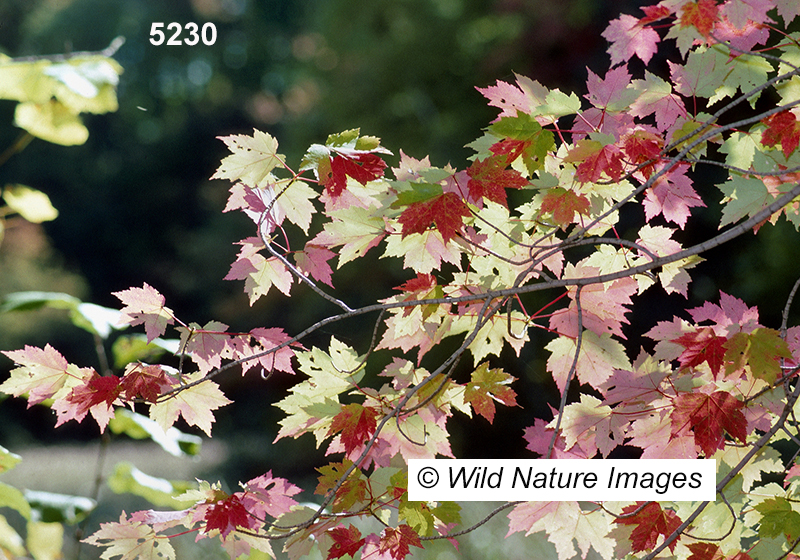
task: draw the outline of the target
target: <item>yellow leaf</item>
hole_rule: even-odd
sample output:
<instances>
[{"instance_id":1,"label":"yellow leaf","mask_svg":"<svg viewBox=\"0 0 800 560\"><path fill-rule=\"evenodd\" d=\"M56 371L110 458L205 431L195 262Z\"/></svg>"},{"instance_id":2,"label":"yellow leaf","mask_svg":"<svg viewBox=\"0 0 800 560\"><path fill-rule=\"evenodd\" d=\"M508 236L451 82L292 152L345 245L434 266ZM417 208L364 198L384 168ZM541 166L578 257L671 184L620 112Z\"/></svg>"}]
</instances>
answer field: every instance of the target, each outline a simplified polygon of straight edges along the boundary
<instances>
[{"instance_id":1,"label":"yellow leaf","mask_svg":"<svg viewBox=\"0 0 800 560\"><path fill-rule=\"evenodd\" d=\"M63 103L53 100L40 104L30 102L20 103L16 108L14 121L15 125L26 130L35 136L52 143L63 145L80 145L86 142L89 133L76 113L72 112Z\"/></svg>"},{"instance_id":2,"label":"yellow leaf","mask_svg":"<svg viewBox=\"0 0 800 560\"><path fill-rule=\"evenodd\" d=\"M58 216L58 212L52 205L49 198L45 193L23 185L16 184L14 185L6 185L3 191L2 197L10 209L16 212L29 222L38 223L54 220Z\"/></svg>"},{"instance_id":3,"label":"yellow leaf","mask_svg":"<svg viewBox=\"0 0 800 560\"><path fill-rule=\"evenodd\" d=\"M61 523L29 522L27 528L27 545L30 553L34 560L60 560L62 557L62 551L64 527Z\"/></svg>"}]
</instances>

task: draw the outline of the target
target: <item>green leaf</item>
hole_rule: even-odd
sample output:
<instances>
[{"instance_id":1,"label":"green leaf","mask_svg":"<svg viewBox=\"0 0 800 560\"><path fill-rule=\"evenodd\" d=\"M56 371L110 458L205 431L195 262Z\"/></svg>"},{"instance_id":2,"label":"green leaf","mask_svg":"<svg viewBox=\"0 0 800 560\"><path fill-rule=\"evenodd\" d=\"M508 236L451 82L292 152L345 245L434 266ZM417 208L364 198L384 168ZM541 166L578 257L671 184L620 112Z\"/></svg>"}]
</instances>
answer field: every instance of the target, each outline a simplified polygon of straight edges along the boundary
<instances>
[{"instance_id":1,"label":"green leaf","mask_svg":"<svg viewBox=\"0 0 800 560\"><path fill-rule=\"evenodd\" d=\"M112 345L111 350L115 367L121 369L126 365L133 362L146 362L151 363L156 361L165 353L177 354L180 349L180 341L176 339L165 339L157 338L149 342L144 334L137 333L135 334L121 336L115 339Z\"/></svg>"},{"instance_id":2,"label":"green leaf","mask_svg":"<svg viewBox=\"0 0 800 560\"><path fill-rule=\"evenodd\" d=\"M24 557L26 553L23 540L14 528L10 526L8 522L4 516L0 516L0 548L10 552L14 557Z\"/></svg>"},{"instance_id":3,"label":"green leaf","mask_svg":"<svg viewBox=\"0 0 800 560\"><path fill-rule=\"evenodd\" d=\"M723 200L724 207L722 213L720 227L737 222L746 216L752 216L774 200L774 198L768 191L762 180L755 178L747 178L739 176L732 176L728 181L718 186L725 196Z\"/></svg>"},{"instance_id":4,"label":"green leaf","mask_svg":"<svg viewBox=\"0 0 800 560\"><path fill-rule=\"evenodd\" d=\"M109 428L116 434L124 434L134 439L141 439L150 438L167 452L174 456L197 456L201 450L202 439L194 435L185 433L176 428L172 427L165 432L156 422L147 417L124 408L117 408L114 416L109 423Z\"/></svg>"},{"instance_id":5,"label":"green leaf","mask_svg":"<svg viewBox=\"0 0 800 560\"><path fill-rule=\"evenodd\" d=\"M6 185L2 192L2 196L8 207L28 221L34 223L40 223L54 220L58 216L58 212L52 205L48 196L44 193L38 190L19 184Z\"/></svg>"},{"instance_id":6,"label":"green leaf","mask_svg":"<svg viewBox=\"0 0 800 560\"><path fill-rule=\"evenodd\" d=\"M407 206L417 202L427 201L443 194L443 188L440 184L420 183L405 183L405 188L398 191L397 200L391 204L391 208L399 208Z\"/></svg>"},{"instance_id":7,"label":"green leaf","mask_svg":"<svg viewBox=\"0 0 800 560\"><path fill-rule=\"evenodd\" d=\"M13 509L20 513L25 519L30 520L31 518L31 507L22 492L18 489L7 484L0 482L0 507L8 507Z\"/></svg>"},{"instance_id":8,"label":"green leaf","mask_svg":"<svg viewBox=\"0 0 800 560\"><path fill-rule=\"evenodd\" d=\"M148 475L137 468L129 462L121 462L116 465L113 474L108 478L107 483L110 489L118 494L127 493L143 497L157 507L168 507L178 510L189 507L194 504L194 500L178 500L177 497L196 487L196 484L186 481L173 481Z\"/></svg>"},{"instance_id":9,"label":"green leaf","mask_svg":"<svg viewBox=\"0 0 800 560\"><path fill-rule=\"evenodd\" d=\"M759 534L762 538L773 538L784 534L789 542L794 541L800 534L800 513L794 511L791 505L785 498L779 497L775 497L764 501L756 505L755 508L762 516L760 521Z\"/></svg>"},{"instance_id":10,"label":"green leaf","mask_svg":"<svg viewBox=\"0 0 800 560\"><path fill-rule=\"evenodd\" d=\"M31 508L31 520L36 521L42 521L46 523L58 523L75 524L81 522L97 505L95 501L89 498L55 493L26 490L24 496Z\"/></svg>"},{"instance_id":11,"label":"green leaf","mask_svg":"<svg viewBox=\"0 0 800 560\"><path fill-rule=\"evenodd\" d=\"M39 309L45 307L68 310L70 319L74 325L100 337L104 339L108 337L114 329L127 328L119 323L121 315L120 311L90 303L85 303L71 295L63 293L31 291L27 292L17 292L6 295L0 302L0 314L12 311L26 311Z\"/></svg>"},{"instance_id":12,"label":"green leaf","mask_svg":"<svg viewBox=\"0 0 800 560\"><path fill-rule=\"evenodd\" d=\"M8 471L12 469L22 460L21 456L11 452L4 447L0 446L0 474L4 472Z\"/></svg>"}]
</instances>

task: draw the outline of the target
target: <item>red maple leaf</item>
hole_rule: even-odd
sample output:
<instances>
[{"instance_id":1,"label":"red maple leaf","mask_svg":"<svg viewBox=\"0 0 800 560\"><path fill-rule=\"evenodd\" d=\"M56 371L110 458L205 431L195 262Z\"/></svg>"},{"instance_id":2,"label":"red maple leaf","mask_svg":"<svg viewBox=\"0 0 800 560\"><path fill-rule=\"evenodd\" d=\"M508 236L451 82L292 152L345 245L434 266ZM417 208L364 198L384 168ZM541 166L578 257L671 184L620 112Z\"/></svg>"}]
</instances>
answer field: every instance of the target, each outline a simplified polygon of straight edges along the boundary
<instances>
[{"instance_id":1,"label":"red maple leaf","mask_svg":"<svg viewBox=\"0 0 800 560\"><path fill-rule=\"evenodd\" d=\"M645 15L646 16L640 19L640 25L644 26L645 25L662 19L671 15L670 9L665 6L659 4L654 6L645 6L641 8Z\"/></svg>"},{"instance_id":2,"label":"red maple leaf","mask_svg":"<svg viewBox=\"0 0 800 560\"><path fill-rule=\"evenodd\" d=\"M489 369L485 361L473 372L471 381L466 386L464 392L464 402L471 404L475 411L492 424L496 412L494 401L496 400L508 406L516 406L516 392L507 385L516 379L501 369Z\"/></svg>"},{"instance_id":3,"label":"red maple leaf","mask_svg":"<svg viewBox=\"0 0 800 560\"><path fill-rule=\"evenodd\" d=\"M409 546L414 546L422 548L421 541L416 533L409 525L403 524L396 528L388 527L383 531L379 543L378 549L381 555L387 553L395 560L403 560L409 553Z\"/></svg>"},{"instance_id":4,"label":"red maple leaf","mask_svg":"<svg viewBox=\"0 0 800 560\"><path fill-rule=\"evenodd\" d=\"M587 215L590 208L590 203L587 197L582 194L577 194L573 191L564 189L560 187L555 187L547 192L544 197L541 206L542 212L547 213L553 212L553 219L556 224L563 226L573 223L575 218L575 213L582 215Z\"/></svg>"},{"instance_id":5,"label":"red maple leaf","mask_svg":"<svg viewBox=\"0 0 800 560\"><path fill-rule=\"evenodd\" d=\"M717 337L713 327L702 327L695 331L687 333L671 341L682 345L685 349L678 358L682 368L694 367L705 362L709 365L715 380L724 363L726 337Z\"/></svg>"},{"instance_id":6,"label":"red maple leaf","mask_svg":"<svg viewBox=\"0 0 800 560\"><path fill-rule=\"evenodd\" d=\"M682 27L695 26L699 33L705 37L709 35L714 28L718 19L719 8L715 0L700 0L696 2L690 1L681 7L680 23Z\"/></svg>"},{"instance_id":7,"label":"red maple leaf","mask_svg":"<svg viewBox=\"0 0 800 560\"><path fill-rule=\"evenodd\" d=\"M330 435L341 432L340 438L348 455L354 450L364 445L369 438L374 434L377 426L377 413L374 409L355 403L344 405L341 411L333 419L328 434Z\"/></svg>"},{"instance_id":8,"label":"red maple leaf","mask_svg":"<svg viewBox=\"0 0 800 560\"><path fill-rule=\"evenodd\" d=\"M363 153L350 156L338 154L327 160L327 166L324 159L319 166L320 182L325 187L332 198L337 198L346 189L348 176L363 184L383 176L386 165L382 158L373 153Z\"/></svg>"},{"instance_id":9,"label":"red maple leaf","mask_svg":"<svg viewBox=\"0 0 800 560\"><path fill-rule=\"evenodd\" d=\"M402 226L402 238L415 233L423 233L432 223L436 228L440 232L445 243L457 235L463 226L463 218L471 216L471 214L465 202L456 194L451 191L427 200L413 203L406 208L398 219Z\"/></svg>"},{"instance_id":10,"label":"red maple leaf","mask_svg":"<svg viewBox=\"0 0 800 560\"><path fill-rule=\"evenodd\" d=\"M125 399L130 401L138 397L148 402L155 403L164 390L172 386L171 382L160 365L147 365L139 363L129 364L120 383L120 391L124 393Z\"/></svg>"},{"instance_id":11,"label":"red maple leaf","mask_svg":"<svg viewBox=\"0 0 800 560\"><path fill-rule=\"evenodd\" d=\"M783 155L788 158L791 153L796 149L800 143L800 126L795 115L790 111L783 111L769 116L760 121L767 127L762 136L762 145L767 146L774 146L779 143L781 144Z\"/></svg>"},{"instance_id":12,"label":"red maple leaf","mask_svg":"<svg viewBox=\"0 0 800 560\"><path fill-rule=\"evenodd\" d=\"M119 376L101 376L92 370L91 376L81 385L74 387L64 400L55 400L53 407L57 414L56 427L71 419L81 422L85 417L87 413L91 412L102 432L113 416L113 403L119 397L121 390Z\"/></svg>"},{"instance_id":13,"label":"red maple leaf","mask_svg":"<svg viewBox=\"0 0 800 560\"><path fill-rule=\"evenodd\" d=\"M654 133L642 130L637 130L625 139L623 149L631 164L638 166L647 163L640 170L645 178L649 178L654 169L656 161L660 158L663 143L663 139Z\"/></svg>"},{"instance_id":14,"label":"red maple leaf","mask_svg":"<svg viewBox=\"0 0 800 560\"><path fill-rule=\"evenodd\" d=\"M466 170L470 178L467 185L471 199L479 200L483 197L507 207L506 187L518 189L528 184L528 180L521 176L518 171L505 168L508 162L506 157L495 156L482 160L475 160L471 166Z\"/></svg>"},{"instance_id":15,"label":"red maple leaf","mask_svg":"<svg viewBox=\"0 0 800 560\"><path fill-rule=\"evenodd\" d=\"M488 149L497 156L505 155L506 164L509 165L519 157L524 154L525 150L532 145L532 141L528 140L522 140L511 138L506 138L501 141L494 144Z\"/></svg>"},{"instance_id":16,"label":"red maple leaf","mask_svg":"<svg viewBox=\"0 0 800 560\"><path fill-rule=\"evenodd\" d=\"M692 553L686 560L723 560L724 556L719 549L718 545L710 543L694 543L687 546Z\"/></svg>"},{"instance_id":17,"label":"red maple leaf","mask_svg":"<svg viewBox=\"0 0 800 560\"><path fill-rule=\"evenodd\" d=\"M248 513L237 494L234 494L218 501L206 509L204 517L206 524L204 532L207 533L215 529L219 530L223 539L238 527L247 528L252 528L255 521Z\"/></svg>"},{"instance_id":18,"label":"red maple leaf","mask_svg":"<svg viewBox=\"0 0 800 560\"><path fill-rule=\"evenodd\" d=\"M742 411L745 404L726 391L717 391L709 395L701 392L681 393L675 401L675 407L671 415L672 430L671 437L679 435L689 428L694 432L695 442L701 449L706 457L711 457L716 450L724 448L725 432L742 443L746 443L746 433L747 422Z\"/></svg>"},{"instance_id":19,"label":"red maple leaf","mask_svg":"<svg viewBox=\"0 0 800 560\"><path fill-rule=\"evenodd\" d=\"M666 537L670 535L681 525L682 521L673 510L663 510L657 502L650 502L642 508L643 502L638 502L634 505L625 506L622 511L623 515L629 514L641 508L636 514L629 517L616 518L615 522L624 525L635 525L630 537L633 551L640 552L653 549L660 534ZM673 553L678 539L674 539L668 546Z\"/></svg>"},{"instance_id":20,"label":"red maple leaf","mask_svg":"<svg viewBox=\"0 0 800 560\"><path fill-rule=\"evenodd\" d=\"M575 179L581 182L597 182L604 173L613 180L618 181L623 173L623 153L616 145L603 145L598 141L586 139L578 140L576 145L567 155L564 159L565 162L573 162L578 163L575 174Z\"/></svg>"},{"instance_id":21,"label":"red maple leaf","mask_svg":"<svg viewBox=\"0 0 800 560\"><path fill-rule=\"evenodd\" d=\"M394 289L411 293L417 293L422 292L427 293L437 285L436 278L430 274L417 273L417 277L409 280L399 286L394 287Z\"/></svg>"},{"instance_id":22,"label":"red maple leaf","mask_svg":"<svg viewBox=\"0 0 800 560\"><path fill-rule=\"evenodd\" d=\"M361 537L361 532L351 524L348 528L342 527L331 528L327 532L334 542L330 547L328 551L327 560L339 558L346 554L355 557L355 555L365 543L365 539Z\"/></svg>"}]
</instances>

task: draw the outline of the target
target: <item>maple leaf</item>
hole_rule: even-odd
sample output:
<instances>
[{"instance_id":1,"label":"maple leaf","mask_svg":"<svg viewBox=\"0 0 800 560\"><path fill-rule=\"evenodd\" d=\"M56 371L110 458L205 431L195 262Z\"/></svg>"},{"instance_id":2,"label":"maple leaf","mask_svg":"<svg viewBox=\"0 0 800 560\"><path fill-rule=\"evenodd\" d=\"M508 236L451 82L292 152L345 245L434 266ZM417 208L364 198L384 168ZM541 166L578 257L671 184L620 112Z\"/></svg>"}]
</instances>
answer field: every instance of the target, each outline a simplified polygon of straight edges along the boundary
<instances>
[{"instance_id":1,"label":"maple leaf","mask_svg":"<svg viewBox=\"0 0 800 560\"><path fill-rule=\"evenodd\" d=\"M334 542L328 550L327 560L332 560L347 555L354 557L365 543L365 539L361 537L361 532L351 524L348 528L342 527L337 527L327 530L326 534L330 536Z\"/></svg>"},{"instance_id":2,"label":"maple leaf","mask_svg":"<svg viewBox=\"0 0 800 560\"><path fill-rule=\"evenodd\" d=\"M695 543L687 545L687 546L692 553L686 560L724 560L724 556L720 550L718 545L710 543Z\"/></svg>"},{"instance_id":3,"label":"maple leaf","mask_svg":"<svg viewBox=\"0 0 800 560\"><path fill-rule=\"evenodd\" d=\"M131 401L137 397L151 403L155 403L160 395L166 390L172 386L163 369L160 365L148 365L138 362L127 365L120 384L120 389L126 400Z\"/></svg>"},{"instance_id":4,"label":"maple leaf","mask_svg":"<svg viewBox=\"0 0 800 560\"><path fill-rule=\"evenodd\" d=\"M781 144L783 154L787 158L795 151L800 143L800 123L793 112L787 110L766 117L761 122L767 127L762 136L761 144L769 147Z\"/></svg>"},{"instance_id":5,"label":"maple leaf","mask_svg":"<svg viewBox=\"0 0 800 560\"><path fill-rule=\"evenodd\" d=\"M205 374L212 370L221 366L221 360L223 352L229 344L230 335L225 333L229 326L216 321L211 321L202 327L195 323L191 323L188 328L184 327L177 327L181 334L181 347L198 365L201 372Z\"/></svg>"},{"instance_id":6,"label":"maple leaf","mask_svg":"<svg viewBox=\"0 0 800 560\"><path fill-rule=\"evenodd\" d=\"M689 1L681 6L679 23L683 27L687 27L691 26L695 27L702 36L707 37L713 30L717 22L719 9L716 0L698 0L697 2Z\"/></svg>"},{"instance_id":7,"label":"maple leaf","mask_svg":"<svg viewBox=\"0 0 800 560\"><path fill-rule=\"evenodd\" d=\"M255 518L262 519L267 515L277 518L291 511L293 507L297 505L297 501L291 497L301 492L300 488L290 483L286 479L272 476L272 470L265 474L249 481L244 486L246 491L241 499L247 511L251 513Z\"/></svg>"},{"instance_id":8,"label":"maple leaf","mask_svg":"<svg viewBox=\"0 0 800 560\"><path fill-rule=\"evenodd\" d=\"M359 468L355 468L351 474L337 490L331 507L334 513L350 511L355 504L364 502L368 494L368 482ZM326 496L333 488L351 465L352 461L346 458L343 462L333 463L317 469L321 476L318 479L318 484L315 490L315 494Z\"/></svg>"},{"instance_id":9,"label":"maple leaf","mask_svg":"<svg viewBox=\"0 0 800 560\"><path fill-rule=\"evenodd\" d=\"M612 66L629 60L635 53L646 65L655 53L657 49L657 45L660 40L658 33L649 27L645 27L639 19L629 15L622 15L618 19L611 21L602 36L612 44L608 50L611 57Z\"/></svg>"},{"instance_id":10,"label":"maple leaf","mask_svg":"<svg viewBox=\"0 0 800 560\"><path fill-rule=\"evenodd\" d=\"M710 327L703 327L691 332L687 333L671 341L682 345L685 349L678 358L682 368L689 368L697 366L704 362L708 364L715 379L719 372L725 360L725 348L726 338L717 336L714 330Z\"/></svg>"},{"instance_id":11,"label":"maple leaf","mask_svg":"<svg viewBox=\"0 0 800 560\"><path fill-rule=\"evenodd\" d=\"M408 206L403 212L398 219L402 226L402 237L404 238L414 233L424 233L432 223L442 236L446 244L459 233L463 226L463 219L471 216L469 209L462 199L456 194L452 192L447 192L423 202L416 202Z\"/></svg>"},{"instance_id":12,"label":"maple leaf","mask_svg":"<svg viewBox=\"0 0 800 560\"><path fill-rule=\"evenodd\" d=\"M150 406L149 417L159 423L164 431L168 430L181 415L189 425L197 426L211 437L211 426L214 421L214 415L212 411L231 403L220 390L217 384L210 380L206 380L196 385L184 388L162 401ZM203 379L202 373L198 372L183 376L183 380L188 384Z\"/></svg>"},{"instance_id":13,"label":"maple leaf","mask_svg":"<svg viewBox=\"0 0 800 560\"><path fill-rule=\"evenodd\" d=\"M164 306L166 298L145 282L142 288L133 288L113 293L123 304L121 321L134 326L144 323L148 343L165 333L166 325L174 323L174 316L172 310Z\"/></svg>"},{"instance_id":14,"label":"maple leaf","mask_svg":"<svg viewBox=\"0 0 800 560\"><path fill-rule=\"evenodd\" d=\"M613 544L607 537L609 530L609 516L604 512L597 510L591 512L583 511L577 502L521 502L509 514L509 534L523 530L527 536L541 530L546 531L548 540L554 544L558 558L576 558L576 550L573 543L576 542L581 552L579 558L590 558L589 551L593 548L599 556L606 560L620 557L614 555Z\"/></svg>"},{"instance_id":15,"label":"maple leaf","mask_svg":"<svg viewBox=\"0 0 800 560\"><path fill-rule=\"evenodd\" d=\"M742 443L746 443L747 431L747 422L743 413L744 403L726 391L717 391L709 395L699 392L689 393L683 392L677 397L671 417L672 429L671 438L676 436L691 428L694 433L695 441L707 458L713 456L717 449L725 449L725 432Z\"/></svg>"},{"instance_id":16,"label":"maple leaf","mask_svg":"<svg viewBox=\"0 0 800 560\"><path fill-rule=\"evenodd\" d=\"M514 377L499 368L489 369L488 362L482 362L473 373L470 381L466 386L464 392L464 401L471 404L475 411L491 423L493 422L495 411L494 400L501 402L507 406L516 406L516 392L507 385L514 381Z\"/></svg>"},{"instance_id":17,"label":"maple leaf","mask_svg":"<svg viewBox=\"0 0 800 560\"><path fill-rule=\"evenodd\" d=\"M113 404L117 399L122 389L120 385L120 378L116 376L101 376L93 371L91 376L81 385L75 386L65 399L56 400L53 405L53 409L57 412L58 417L56 427L71 419L81 422L89 411L97 422L102 433L108 423L114 416Z\"/></svg>"},{"instance_id":18,"label":"maple leaf","mask_svg":"<svg viewBox=\"0 0 800 560\"><path fill-rule=\"evenodd\" d=\"M630 114L636 117L642 118L651 114L655 115L656 127L660 133L667 130L677 121L678 117L686 116L687 112L681 97L674 93L671 82L663 79L645 70L645 80L633 80L630 87L636 94L636 98L629 107Z\"/></svg>"},{"instance_id":19,"label":"maple leaf","mask_svg":"<svg viewBox=\"0 0 800 560\"><path fill-rule=\"evenodd\" d=\"M103 546L108 547L101 555L101 559L108 560L116 556L120 556L120 560L175 560L175 552L169 541L169 537L157 535L151 526L134 520L128 520L126 512L122 511L119 522L100 523L100 529L82 541L95 546Z\"/></svg>"},{"instance_id":20,"label":"maple leaf","mask_svg":"<svg viewBox=\"0 0 800 560\"><path fill-rule=\"evenodd\" d=\"M219 530L222 538L224 539L232 532L239 528L249 529L253 528L256 521L248 512L238 495L234 494L226 497L215 502L205 509L204 520L207 522L203 532L209 533L214 530Z\"/></svg>"},{"instance_id":21,"label":"maple leaf","mask_svg":"<svg viewBox=\"0 0 800 560\"><path fill-rule=\"evenodd\" d=\"M614 144L604 145L596 140L582 139L577 142L576 147L572 148L564 159L565 162L578 162L575 174L575 180L582 182L597 182L604 173L614 181L618 181L623 173L623 152Z\"/></svg>"},{"instance_id":22,"label":"maple leaf","mask_svg":"<svg viewBox=\"0 0 800 560\"><path fill-rule=\"evenodd\" d=\"M354 450L363 446L366 442L375 432L377 425L377 417L378 413L374 409L355 403L343 405L342 411L333 418L328 435L332 435L341 431L340 439L345 449L345 453L349 455Z\"/></svg>"},{"instance_id":23,"label":"maple leaf","mask_svg":"<svg viewBox=\"0 0 800 560\"><path fill-rule=\"evenodd\" d=\"M43 349L27 345L21 350L1 352L20 366L11 371L10 377L0 385L0 391L17 397L28 394L28 408L52 397L62 391L66 394L71 388L81 383L84 377L90 370L79 370L74 366L69 364L63 356L48 343Z\"/></svg>"},{"instance_id":24,"label":"maple leaf","mask_svg":"<svg viewBox=\"0 0 800 560\"><path fill-rule=\"evenodd\" d=\"M758 533L761 538L772 538L785 535L789 542L796 540L800 534L800 514L794 510L791 504L786 498L780 497L775 497L763 501L754 507L761 515L760 524Z\"/></svg>"},{"instance_id":25,"label":"maple leaf","mask_svg":"<svg viewBox=\"0 0 800 560\"><path fill-rule=\"evenodd\" d=\"M471 198L477 200L485 198L507 207L507 198L505 189L510 188L519 189L530 183L518 171L511 169L505 169L507 162L506 158L500 157L494 157L483 160L475 160L467 170L470 179L467 186Z\"/></svg>"},{"instance_id":26,"label":"maple leaf","mask_svg":"<svg viewBox=\"0 0 800 560\"><path fill-rule=\"evenodd\" d=\"M531 146L531 141L527 140L522 140L511 138L506 138L494 144L489 148L492 153L497 156L505 156L506 165L509 165L524 153L527 148Z\"/></svg>"},{"instance_id":27,"label":"maple leaf","mask_svg":"<svg viewBox=\"0 0 800 560\"><path fill-rule=\"evenodd\" d=\"M284 165L284 156L277 153L278 143L276 139L268 134L254 129L254 136L238 135L232 135L218 138L226 144L233 154L223 158L220 166L211 179L229 179L233 181L240 181L251 186L261 185L275 167Z\"/></svg>"},{"instance_id":28,"label":"maple leaf","mask_svg":"<svg viewBox=\"0 0 800 560\"><path fill-rule=\"evenodd\" d=\"M781 374L780 359L791 359L792 355L786 342L781 337L779 332L772 329L762 328L757 328L749 333L740 332L733 335L725 345L726 375L744 367L745 363L750 366L750 370L755 378L764 380L770 384L774 383Z\"/></svg>"},{"instance_id":29,"label":"maple leaf","mask_svg":"<svg viewBox=\"0 0 800 560\"><path fill-rule=\"evenodd\" d=\"M626 110L630 104L637 96L636 92L629 88L631 81L631 76L626 66L622 65L608 71L603 79L589 70L588 74L587 85L588 92L585 96L595 107L612 111Z\"/></svg>"},{"instance_id":30,"label":"maple leaf","mask_svg":"<svg viewBox=\"0 0 800 560\"><path fill-rule=\"evenodd\" d=\"M655 168L656 162L660 157L663 144L663 139L655 133L639 129L625 138L623 149L631 164L638 166L645 164L639 171L643 175L645 179L649 178Z\"/></svg>"},{"instance_id":31,"label":"maple leaf","mask_svg":"<svg viewBox=\"0 0 800 560\"><path fill-rule=\"evenodd\" d=\"M327 261L336 256L334 252L326 248L309 242L302 251L295 253L295 260L299 269L306 274L315 279L322 282L332 288L332 270Z\"/></svg>"},{"instance_id":32,"label":"maple leaf","mask_svg":"<svg viewBox=\"0 0 800 560\"><path fill-rule=\"evenodd\" d=\"M657 502L650 502L643 506L643 502L637 502L636 504L627 506L622 509L622 515L627 515L639 510L636 514L629 517L618 517L615 522L622 525L635 525L630 537L633 551L640 552L653 549L656 545L659 535L666 537L670 536L683 522L673 510L663 510ZM674 539L669 546L670 550L674 552L678 539Z\"/></svg>"},{"instance_id":33,"label":"maple leaf","mask_svg":"<svg viewBox=\"0 0 800 560\"><path fill-rule=\"evenodd\" d=\"M248 345L238 349L233 359L242 359L273 348L290 340L289 335L279 328L265 328L259 327L251 330L250 335L259 345L252 347ZM274 352L259 357L257 361L249 360L242 362L242 370L243 374L258 363L267 372L280 371L293 374L294 370L291 359L296 354L289 344Z\"/></svg>"},{"instance_id":34,"label":"maple leaf","mask_svg":"<svg viewBox=\"0 0 800 560\"><path fill-rule=\"evenodd\" d=\"M689 164L681 164L662 175L656 180L651 188L647 190L644 202L645 215L648 221L659 214L663 215L665 219L674 223L683 229L690 214L690 207L706 207L702 200L693 188L691 179L685 175Z\"/></svg>"},{"instance_id":35,"label":"maple leaf","mask_svg":"<svg viewBox=\"0 0 800 560\"><path fill-rule=\"evenodd\" d=\"M288 296L294 278L291 273L281 261L275 257L266 258L258 252L264 246L259 238L248 238L236 243L243 246L224 280L245 280L245 292L249 294L249 299L251 306L262 296L266 295L273 286L277 287L281 292Z\"/></svg>"},{"instance_id":36,"label":"maple leaf","mask_svg":"<svg viewBox=\"0 0 800 560\"><path fill-rule=\"evenodd\" d=\"M423 548L418 534L407 524L401 524L396 527L388 527L383 530L377 543L372 540L367 540L367 545L362 553L362 557L375 558L379 560L403 560L410 552L409 546L414 546ZM376 553L376 557L371 555Z\"/></svg>"},{"instance_id":37,"label":"maple leaf","mask_svg":"<svg viewBox=\"0 0 800 560\"><path fill-rule=\"evenodd\" d=\"M378 178L383 177L386 164L376 153L359 153L357 154L336 154L327 160L322 160L319 164L319 171L320 181L332 198L338 198L347 187L347 177L351 177L363 185Z\"/></svg>"},{"instance_id":38,"label":"maple leaf","mask_svg":"<svg viewBox=\"0 0 800 560\"><path fill-rule=\"evenodd\" d=\"M585 195L576 193L572 190L568 190L561 187L555 187L548 190L543 199L540 207L542 212L547 213L553 212L553 219L555 223L563 227L575 222L575 214L588 216L591 205L588 199Z\"/></svg>"}]
</instances>

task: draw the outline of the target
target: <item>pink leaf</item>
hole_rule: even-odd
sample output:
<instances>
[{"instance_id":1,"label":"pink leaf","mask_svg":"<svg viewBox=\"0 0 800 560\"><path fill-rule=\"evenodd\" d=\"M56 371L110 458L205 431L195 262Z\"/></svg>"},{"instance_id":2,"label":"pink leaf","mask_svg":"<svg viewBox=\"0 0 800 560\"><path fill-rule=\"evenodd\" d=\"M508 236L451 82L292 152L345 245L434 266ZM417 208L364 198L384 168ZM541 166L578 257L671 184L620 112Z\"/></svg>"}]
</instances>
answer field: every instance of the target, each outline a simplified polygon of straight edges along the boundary
<instances>
[{"instance_id":1,"label":"pink leaf","mask_svg":"<svg viewBox=\"0 0 800 560\"><path fill-rule=\"evenodd\" d=\"M612 21L603 33L602 36L612 43L608 51L611 56L611 64L615 65L630 59L635 53L646 65L657 50L657 45L660 40L658 33L651 28L643 26L637 18L629 15L623 15L619 18Z\"/></svg>"},{"instance_id":2,"label":"pink leaf","mask_svg":"<svg viewBox=\"0 0 800 560\"><path fill-rule=\"evenodd\" d=\"M164 306L165 298L156 290L145 283L142 288L135 288L113 293L124 305L122 312L122 321L133 326L144 323L148 341L149 342L165 333L166 325L174 323L173 313L170 309Z\"/></svg>"},{"instance_id":3,"label":"pink leaf","mask_svg":"<svg viewBox=\"0 0 800 560\"><path fill-rule=\"evenodd\" d=\"M675 167L657 179L652 187L647 191L644 203L646 217L648 221L661 213L666 220L673 222L683 229L690 214L690 207L705 207L705 205L692 186L692 180L685 175L689 165L683 164Z\"/></svg>"}]
</instances>

